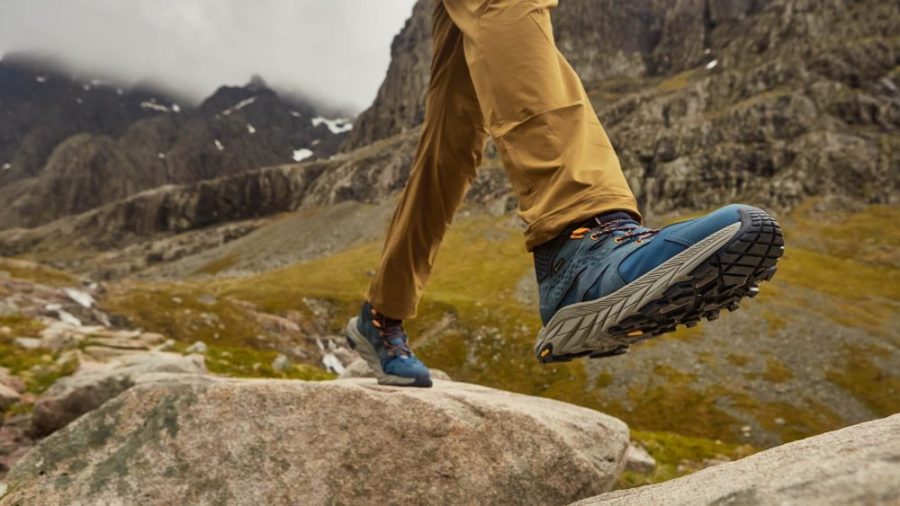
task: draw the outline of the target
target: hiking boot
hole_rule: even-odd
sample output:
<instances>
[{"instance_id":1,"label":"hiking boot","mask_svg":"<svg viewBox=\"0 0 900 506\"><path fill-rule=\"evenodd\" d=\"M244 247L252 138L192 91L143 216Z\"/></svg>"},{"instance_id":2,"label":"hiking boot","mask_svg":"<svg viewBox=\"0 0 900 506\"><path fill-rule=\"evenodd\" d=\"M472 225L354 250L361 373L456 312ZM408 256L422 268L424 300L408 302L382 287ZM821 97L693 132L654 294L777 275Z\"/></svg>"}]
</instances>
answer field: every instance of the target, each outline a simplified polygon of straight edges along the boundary
<instances>
[{"instance_id":1,"label":"hiking boot","mask_svg":"<svg viewBox=\"0 0 900 506\"><path fill-rule=\"evenodd\" d=\"M375 373L379 384L399 386L432 387L429 369L414 356L408 345L408 338L403 329L401 321L392 319L379 314L368 302L363 305L360 315L351 319L346 329L349 346L357 351Z\"/></svg>"},{"instance_id":2,"label":"hiking boot","mask_svg":"<svg viewBox=\"0 0 900 506\"><path fill-rule=\"evenodd\" d=\"M745 205L729 205L700 218L670 225L660 230L645 228L626 213L611 213L568 228L564 233L534 250L536 273L539 285L540 309L543 324L534 347L538 359L543 362L566 361L587 355L592 358L617 355L626 352L629 346L642 340L675 330L677 325L695 326L702 318L717 319L721 308L736 311L740 298L756 296L759 282L771 279L784 249L783 235L777 222L763 210Z\"/></svg>"}]
</instances>

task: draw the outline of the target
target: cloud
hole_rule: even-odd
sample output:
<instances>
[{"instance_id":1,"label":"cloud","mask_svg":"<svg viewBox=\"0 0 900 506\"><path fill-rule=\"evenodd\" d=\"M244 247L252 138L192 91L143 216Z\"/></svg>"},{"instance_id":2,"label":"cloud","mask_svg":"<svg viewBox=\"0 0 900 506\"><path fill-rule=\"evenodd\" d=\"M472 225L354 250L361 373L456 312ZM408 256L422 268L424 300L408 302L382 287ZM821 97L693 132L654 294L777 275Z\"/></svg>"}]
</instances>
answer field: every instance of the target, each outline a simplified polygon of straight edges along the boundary
<instances>
[{"instance_id":1,"label":"cloud","mask_svg":"<svg viewBox=\"0 0 900 506\"><path fill-rule=\"evenodd\" d=\"M358 110L370 105L390 60L390 43L411 12L415 0L181 0L0 0L0 49L5 51L28 50L57 55L86 74L94 73L132 83L147 78L183 92L198 101L222 84L243 84L255 73L275 87L296 91L335 104L342 104Z\"/></svg>"}]
</instances>

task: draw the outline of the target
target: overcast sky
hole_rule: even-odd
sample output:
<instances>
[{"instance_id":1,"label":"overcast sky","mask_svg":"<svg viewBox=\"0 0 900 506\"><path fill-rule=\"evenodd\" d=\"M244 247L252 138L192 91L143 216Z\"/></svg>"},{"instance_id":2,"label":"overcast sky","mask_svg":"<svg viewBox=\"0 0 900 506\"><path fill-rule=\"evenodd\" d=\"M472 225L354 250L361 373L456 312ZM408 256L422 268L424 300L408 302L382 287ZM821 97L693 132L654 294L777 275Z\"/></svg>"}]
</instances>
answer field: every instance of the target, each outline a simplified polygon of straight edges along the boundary
<instances>
[{"instance_id":1,"label":"overcast sky","mask_svg":"<svg viewBox=\"0 0 900 506\"><path fill-rule=\"evenodd\" d=\"M207 96L221 84L244 85L252 74L259 74L273 87L301 91L335 105L346 105L358 111L370 105L390 61L390 42L409 16L416 0L0 0L0 54L18 50L35 50L56 55L80 69L133 82L147 77L184 92L196 99Z\"/></svg>"}]
</instances>

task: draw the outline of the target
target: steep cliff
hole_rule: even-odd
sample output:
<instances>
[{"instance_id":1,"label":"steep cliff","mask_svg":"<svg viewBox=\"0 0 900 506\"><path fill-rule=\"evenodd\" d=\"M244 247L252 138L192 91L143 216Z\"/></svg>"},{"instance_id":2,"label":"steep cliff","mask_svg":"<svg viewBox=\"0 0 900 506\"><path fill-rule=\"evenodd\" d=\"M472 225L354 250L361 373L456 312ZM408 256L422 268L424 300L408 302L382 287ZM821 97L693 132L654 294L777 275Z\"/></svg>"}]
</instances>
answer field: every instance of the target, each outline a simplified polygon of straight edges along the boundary
<instances>
[{"instance_id":1,"label":"steep cliff","mask_svg":"<svg viewBox=\"0 0 900 506\"><path fill-rule=\"evenodd\" d=\"M581 76L621 158L630 183L648 212L708 207L739 197L776 207L791 206L808 195L841 194L872 202L893 202L900 180L900 101L898 63L900 56L900 8L896 3L867 0L852 2L819 2L807 0L698 0L617 2L613 0L564 0L552 14L557 44ZM346 150L410 128L422 121L421 101L427 86L430 1L422 0L394 44L394 60L375 103L358 118L361 126L345 146Z\"/></svg>"}]
</instances>

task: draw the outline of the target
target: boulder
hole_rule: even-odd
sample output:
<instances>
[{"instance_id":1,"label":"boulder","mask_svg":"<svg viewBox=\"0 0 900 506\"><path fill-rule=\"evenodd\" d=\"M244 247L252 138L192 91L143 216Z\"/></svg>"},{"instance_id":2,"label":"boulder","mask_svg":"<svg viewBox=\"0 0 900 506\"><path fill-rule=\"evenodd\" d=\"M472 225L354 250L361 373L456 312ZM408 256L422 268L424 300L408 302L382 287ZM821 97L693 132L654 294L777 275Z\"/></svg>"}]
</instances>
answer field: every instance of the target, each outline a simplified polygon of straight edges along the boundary
<instances>
[{"instance_id":1,"label":"boulder","mask_svg":"<svg viewBox=\"0 0 900 506\"><path fill-rule=\"evenodd\" d=\"M375 374L364 360L358 358L344 368L339 377L342 379L353 378L374 378ZM452 381L451 377L444 371L437 369L430 369L432 379L437 380Z\"/></svg>"},{"instance_id":2,"label":"boulder","mask_svg":"<svg viewBox=\"0 0 900 506\"><path fill-rule=\"evenodd\" d=\"M2 412L8 407L18 401L21 397L20 393L1 383L0 384L0 412Z\"/></svg>"},{"instance_id":3,"label":"boulder","mask_svg":"<svg viewBox=\"0 0 900 506\"><path fill-rule=\"evenodd\" d=\"M174 353L148 352L123 356L110 363L86 363L73 375L61 378L54 383L37 402L34 407L32 422L32 430L36 436L45 436L63 427L81 415L97 408L110 399L134 385L142 375L161 372L186 374L206 373L204 357L197 355L184 356Z\"/></svg>"},{"instance_id":4,"label":"boulder","mask_svg":"<svg viewBox=\"0 0 900 506\"><path fill-rule=\"evenodd\" d=\"M794 504L836 505L859 504L877 505L900 504L900 413L887 418L857 425L780 446L733 462L718 465L681 478L660 484L609 493L579 502L578 506L601 505L640 505L655 504L678 505L713 505L732 504L749 505Z\"/></svg>"},{"instance_id":5,"label":"boulder","mask_svg":"<svg viewBox=\"0 0 900 506\"><path fill-rule=\"evenodd\" d=\"M628 470L640 473L649 473L654 471L656 467L656 460L646 451L648 450L637 444L633 443L630 444L625 456L626 464L625 468Z\"/></svg>"},{"instance_id":6,"label":"boulder","mask_svg":"<svg viewBox=\"0 0 900 506\"><path fill-rule=\"evenodd\" d=\"M218 504L241 505L278 504L563 504L611 489L621 469L628 444L628 428L622 421L592 410L556 401L455 382L439 382L431 389L400 388L376 385L371 380L355 379L315 382L159 375L152 381L144 381L47 438L13 467L7 478L9 491L0 504Z\"/></svg>"}]
</instances>

